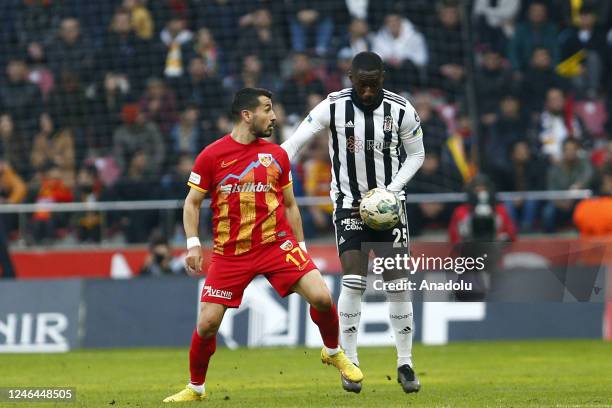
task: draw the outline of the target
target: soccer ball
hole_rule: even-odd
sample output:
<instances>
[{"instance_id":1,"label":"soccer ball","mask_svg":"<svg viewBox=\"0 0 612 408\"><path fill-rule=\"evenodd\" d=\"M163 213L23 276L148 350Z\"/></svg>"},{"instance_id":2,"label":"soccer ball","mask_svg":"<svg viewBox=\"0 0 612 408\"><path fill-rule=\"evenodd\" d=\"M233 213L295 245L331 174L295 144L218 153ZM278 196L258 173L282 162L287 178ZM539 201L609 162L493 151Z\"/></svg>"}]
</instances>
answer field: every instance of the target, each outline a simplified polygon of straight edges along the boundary
<instances>
[{"instance_id":1,"label":"soccer ball","mask_svg":"<svg viewBox=\"0 0 612 408\"><path fill-rule=\"evenodd\" d=\"M366 193L361 201L359 209L360 215L365 224L372 229L380 231L389 229L396 225L400 218L400 203L395 194L383 188L374 188Z\"/></svg>"}]
</instances>

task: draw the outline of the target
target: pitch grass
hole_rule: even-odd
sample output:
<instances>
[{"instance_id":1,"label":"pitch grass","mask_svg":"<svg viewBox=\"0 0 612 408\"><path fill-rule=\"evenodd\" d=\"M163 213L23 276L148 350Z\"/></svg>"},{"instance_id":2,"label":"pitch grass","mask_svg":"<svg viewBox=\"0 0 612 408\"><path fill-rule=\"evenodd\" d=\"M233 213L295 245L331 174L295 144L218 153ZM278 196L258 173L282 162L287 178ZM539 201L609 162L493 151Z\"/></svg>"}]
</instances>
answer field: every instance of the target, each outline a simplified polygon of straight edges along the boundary
<instances>
[{"instance_id":1,"label":"pitch grass","mask_svg":"<svg viewBox=\"0 0 612 408\"><path fill-rule=\"evenodd\" d=\"M207 387L210 396L208 402L183 404L181 406L237 407L462 407L612 407L612 345L600 341L581 340L577 341L547 341L475 342L436 346L416 345L414 352L417 364L417 372L423 385L419 394L404 395L397 383L393 348L360 348L360 361L366 377L362 393L358 395L345 393L340 387L339 376L333 367L324 366L319 362L318 350L299 348L240 350L217 349L209 373ZM76 351L65 354L0 355L0 387L15 386L72 386L77 388L77 402L60 404L0 403L0 406L25 407L147 407L168 406L160 402L163 398L181 389L188 379L187 349L124 349L113 350Z\"/></svg>"}]
</instances>

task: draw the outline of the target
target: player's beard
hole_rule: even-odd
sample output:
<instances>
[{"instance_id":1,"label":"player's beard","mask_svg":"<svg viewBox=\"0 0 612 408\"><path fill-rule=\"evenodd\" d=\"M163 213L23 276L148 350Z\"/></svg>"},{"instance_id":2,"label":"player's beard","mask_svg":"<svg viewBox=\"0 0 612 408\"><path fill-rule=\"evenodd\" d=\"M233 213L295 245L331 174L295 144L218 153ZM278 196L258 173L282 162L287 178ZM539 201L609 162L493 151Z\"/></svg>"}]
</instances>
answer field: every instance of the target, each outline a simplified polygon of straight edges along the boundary
<instances>
[{"instance_id":1,"label":"player's beard","mask_svg":"<svg viewBox=\"0 0 612 408\"><path fill-rule=\"evenodd\" d=\"M272 124L265 128L259 128L253 127L251 131L257 138L266 138L272 136L274 129L274 124Z\"/></svg>"}]
</instances>

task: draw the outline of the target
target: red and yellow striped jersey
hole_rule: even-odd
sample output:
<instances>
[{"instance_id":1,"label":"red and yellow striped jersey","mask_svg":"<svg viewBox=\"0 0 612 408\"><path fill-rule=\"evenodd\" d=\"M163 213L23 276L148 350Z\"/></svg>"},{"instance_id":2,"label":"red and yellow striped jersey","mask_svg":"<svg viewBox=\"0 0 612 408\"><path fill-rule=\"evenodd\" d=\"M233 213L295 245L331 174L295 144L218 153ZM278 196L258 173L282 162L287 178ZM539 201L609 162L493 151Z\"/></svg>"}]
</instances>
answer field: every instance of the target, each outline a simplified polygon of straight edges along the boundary
<instances>
[{"instance_id":1,"label":"red and yellow striped jersey","mask_svg":"<svg viewBox=\"0 0 612 408\"><path fill-rule=\"evenodd\" d=\"M197 157L188 182L189 187L210 194L213 217L214 252L223 255L237 255L245 253L262 244L285 239L293 235L286 219L283 202L283 189L291 186L292 180L289 160L285 151L278 145L259 138L250 144L242 144L236 141L228 134L205 148Z\"/></svg>"}]
</instances>

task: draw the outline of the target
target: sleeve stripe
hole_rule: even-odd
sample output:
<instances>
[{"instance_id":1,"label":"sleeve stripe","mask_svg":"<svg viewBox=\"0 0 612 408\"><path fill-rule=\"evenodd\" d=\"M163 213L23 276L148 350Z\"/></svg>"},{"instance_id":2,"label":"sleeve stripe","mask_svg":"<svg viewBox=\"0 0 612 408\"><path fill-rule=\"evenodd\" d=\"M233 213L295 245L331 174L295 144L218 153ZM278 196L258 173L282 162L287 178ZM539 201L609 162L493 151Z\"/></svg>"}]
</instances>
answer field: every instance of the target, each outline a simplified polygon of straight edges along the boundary
<instances>
[{"instance_id":1,"label":"sleeve stripe","mask_svg":"<svg viewBox=\"0 0 612 408\"><path fill-rule=\"evenodd\" d=\"M208 191L190 182L188 182L187 185L188 185L196 190L200 192L205 193Z\"/></svg>"},{"instance_id":2,"label":"sleeve stripe","mask_svg":"<svg viewBox=\"0 0 612 408\"><path fill-rule=\"evenodd\" d=\"M291 186L293 183L291 180L289 183L284 186L281 187L281 190L283 190Z\"/></svg>"}]
</instances>

